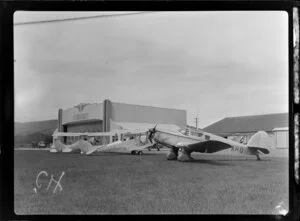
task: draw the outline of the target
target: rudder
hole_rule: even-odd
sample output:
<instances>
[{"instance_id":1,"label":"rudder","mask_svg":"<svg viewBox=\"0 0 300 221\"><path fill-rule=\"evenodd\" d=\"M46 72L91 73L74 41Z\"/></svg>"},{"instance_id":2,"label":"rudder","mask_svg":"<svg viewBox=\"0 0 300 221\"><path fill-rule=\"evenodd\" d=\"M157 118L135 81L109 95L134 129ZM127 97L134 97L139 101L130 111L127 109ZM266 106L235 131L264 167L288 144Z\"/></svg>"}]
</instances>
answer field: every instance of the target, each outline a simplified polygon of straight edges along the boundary
<instances>
[{"instance_id":1,"label":"rudder","mask_svg":"<svg viewBox=\"0 0 300 221\"><path fill-rule=\"evenodd\" d=\"M264 131L259 131L253 135L250 139L247 145L250 148L256 149L260 151L265 154L268 154L272 148L272 143L270 138L268 134Z\"/></svg>"},{"instance_id":2,"label":"rudder","mask_svg":"<svg viewBox=\"0 0 300 221\"><path fill-rule=\"evenodd\" d=\"M71 150L71 149L67 147L62 143L58 140L55 140L54 142L54 146L58 153L59 152L70 152Z\"/></svg>"}]
</instances>

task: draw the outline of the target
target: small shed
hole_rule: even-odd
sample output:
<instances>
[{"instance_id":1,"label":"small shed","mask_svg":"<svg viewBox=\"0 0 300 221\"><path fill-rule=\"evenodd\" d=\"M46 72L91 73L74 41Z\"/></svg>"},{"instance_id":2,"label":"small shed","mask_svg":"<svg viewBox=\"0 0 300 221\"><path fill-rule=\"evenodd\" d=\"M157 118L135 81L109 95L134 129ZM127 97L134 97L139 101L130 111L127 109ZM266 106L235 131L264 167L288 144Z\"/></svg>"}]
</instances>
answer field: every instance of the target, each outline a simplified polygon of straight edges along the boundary
<instances>
[{"instance_id":1,"label":"small shed","mask_svg":"<svg viewBox=\"0 0 300 221\"><path fill-rule=\"evenodd\" d=\"M246 144L255 133L261 130L267 132L271 139L273 143L273 148L288 148L288 136L289 132L288 127L288 113L277 113L275 114L256 115L233 117L228 117L214 123L203 129L205 131L237 141L242 142Z\"/></svg>"}]
</instances>

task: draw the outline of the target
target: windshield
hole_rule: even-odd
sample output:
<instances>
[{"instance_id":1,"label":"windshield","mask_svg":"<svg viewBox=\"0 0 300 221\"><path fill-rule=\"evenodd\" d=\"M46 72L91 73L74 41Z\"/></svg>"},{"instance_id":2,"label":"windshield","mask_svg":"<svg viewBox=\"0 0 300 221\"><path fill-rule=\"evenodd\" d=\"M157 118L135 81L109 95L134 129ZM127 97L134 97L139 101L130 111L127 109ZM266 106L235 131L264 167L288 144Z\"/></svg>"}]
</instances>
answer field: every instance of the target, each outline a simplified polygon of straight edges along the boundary
<instances>
[{"instance_id":1,"label":"windshield","mask_svg":"<svg viewBox=\"0 0 300 221\"><path fill-rule=\"evenodd\" d=\"M177 131L186 136L188 136L189 132L189 129L188 128L184 129L180 128L182 129L180 129Z\"/></svg>"}]
</instances>

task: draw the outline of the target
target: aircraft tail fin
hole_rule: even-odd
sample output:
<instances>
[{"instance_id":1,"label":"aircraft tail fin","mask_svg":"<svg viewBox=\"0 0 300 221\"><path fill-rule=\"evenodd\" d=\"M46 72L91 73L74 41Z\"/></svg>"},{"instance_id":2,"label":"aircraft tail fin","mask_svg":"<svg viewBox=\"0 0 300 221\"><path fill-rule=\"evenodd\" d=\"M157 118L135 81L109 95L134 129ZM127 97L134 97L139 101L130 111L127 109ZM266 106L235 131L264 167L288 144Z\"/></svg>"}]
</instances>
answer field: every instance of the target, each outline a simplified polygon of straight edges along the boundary
<instances>
[{"instance_id":1,"label":"aircraft tail fin","mask_svg":"<svg viewBox=\"0 0 300 221\"><path fill-rule=\"evenodd\" d=\"M268 134L264 131L259 131L252 136L247 144L248 148L255 150L257 150L265 154L269 154L272 147L272 143L270 138Z\"/></svg>"},{"instance_id":2,"label":"aircraft tail fin","mask_svg":"<svg viewBox=\"0 0 300 221\"><path fill-rule=\"evenodd\" d=\"M54 141L54 146L57 152L70 152L71 150L71 149L64 145L61 141L57 140Z\"/></svg>"},{"instance_id":3,"label":"aircraft tail fin","mask_svg":"<svg viewBox=\"0 0 300 221\"><path fill-rule=\"evenodd\" d=\"M78 142L78 146L81 152L82 153L87 154L85 153L89 152L92 147L91 143L85 140L81 140Z\"/></svg>"}]
</instances>

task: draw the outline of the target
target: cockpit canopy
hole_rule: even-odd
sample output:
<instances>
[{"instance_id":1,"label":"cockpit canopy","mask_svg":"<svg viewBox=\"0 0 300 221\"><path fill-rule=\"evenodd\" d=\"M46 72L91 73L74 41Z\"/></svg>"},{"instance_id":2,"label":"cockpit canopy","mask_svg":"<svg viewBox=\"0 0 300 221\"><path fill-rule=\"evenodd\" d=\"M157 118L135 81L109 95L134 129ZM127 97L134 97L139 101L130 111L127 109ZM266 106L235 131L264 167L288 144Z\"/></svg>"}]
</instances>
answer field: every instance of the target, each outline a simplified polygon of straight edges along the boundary
<instances>
[{"instance_id":1,"label":"cockpit canopy","mask_svg":"<svg viewBox=\"0 0 300 221\"><path fill-rule=\"evenodd\" d=\"M182 128L177 131L183 135L188 136L190 135L190 129L188 128Z\"/></svg>"},{"instance_id":2,"label":"cockpit canopy","mask_svg":"<svg viewBox=\"0 0 300 221\"><path fill-rule=\"evenodd\" d=\"M177 131L179 132L183 135L187 136L191 136L202 137L204 135L206 136L202 131L198 130L194 129L196 130L192 130L189 128L182 128Z\"/></svg>"}]
</instances>

